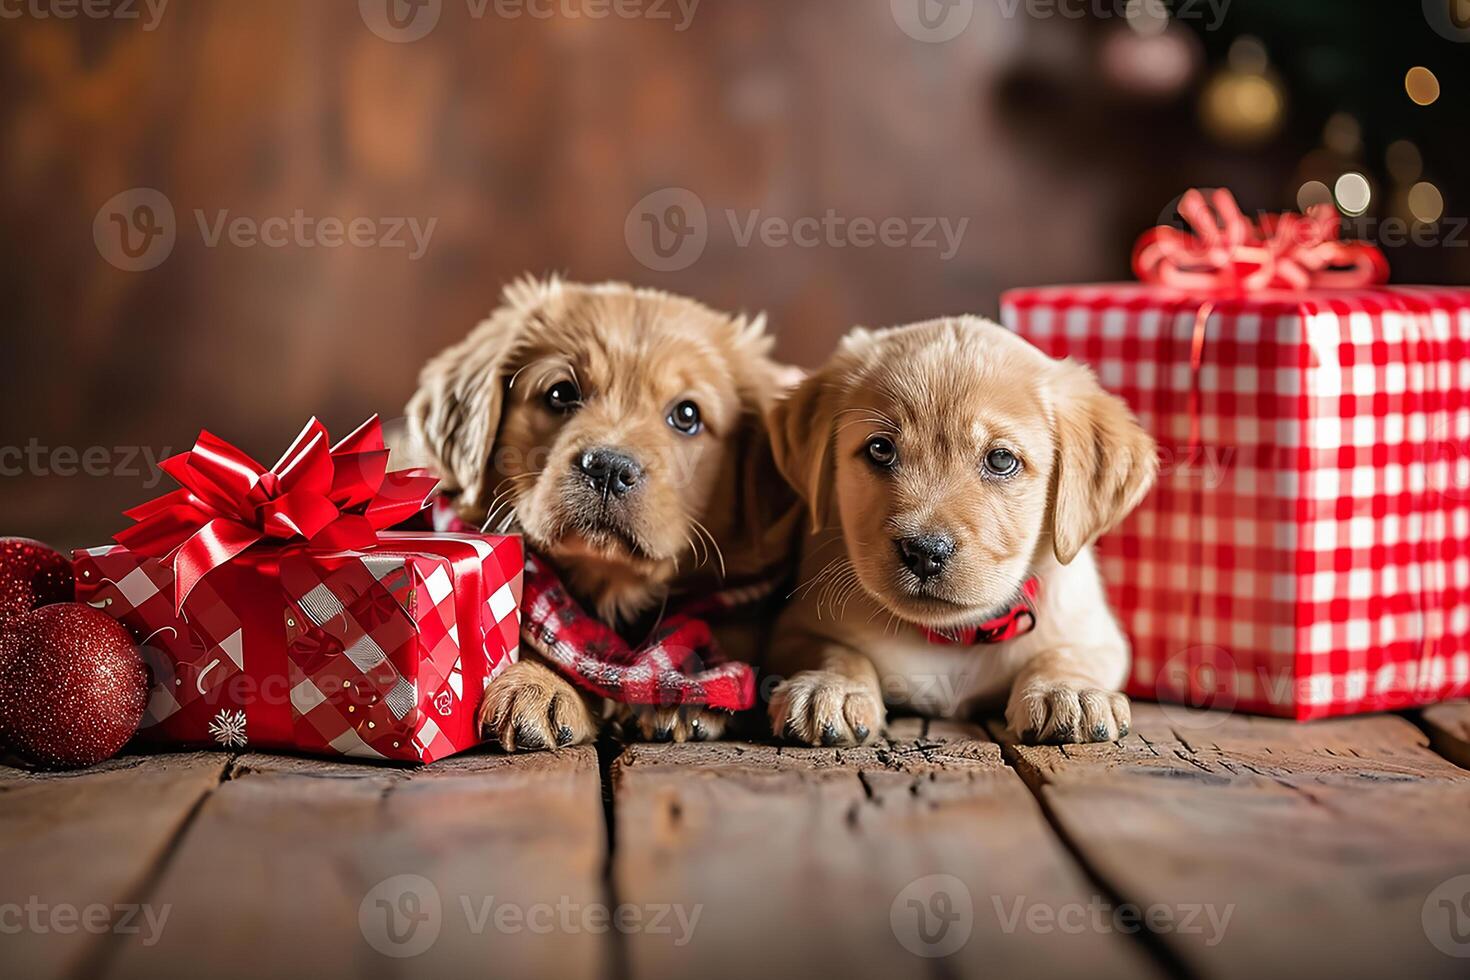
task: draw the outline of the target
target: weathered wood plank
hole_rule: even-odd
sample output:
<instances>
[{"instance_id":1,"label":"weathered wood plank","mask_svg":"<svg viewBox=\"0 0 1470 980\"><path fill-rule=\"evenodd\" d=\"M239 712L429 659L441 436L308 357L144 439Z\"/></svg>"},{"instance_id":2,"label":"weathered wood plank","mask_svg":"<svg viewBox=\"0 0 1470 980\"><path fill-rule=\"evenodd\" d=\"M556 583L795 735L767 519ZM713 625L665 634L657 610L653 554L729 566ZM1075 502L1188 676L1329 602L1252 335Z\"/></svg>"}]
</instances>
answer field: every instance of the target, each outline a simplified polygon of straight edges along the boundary
<instances>
[{"instance_id":1,"label":"weathered wood plank","mask_svg":"<svg viewBox=\"0 0 1470 980\"><path fill-rule=\"evenodd\" d=\"M108 976L141 977L396 976L402 975L599 977L606 974L612 957L609 936L584 930L547 934L541 926L561 908L605 905L605 833L598 761L592 748L511 757L473 753L417 771L269 756L244 756L202 809L148 900L173 907L167 930L155 947L119 946L105 966Z\"/></svg>"},{"instance_id":2,"label":"weathered wood plank","mask_svg":"<svg viewBox=\"0 0 1470 980\"><path fill-rule=\"evenodd\" d=\"M1430 895L1444 881L1470 872L1470 775L1429 750L1425 736L1401 717L1373 716L1309 724L1137 704L1132 735L1119 743L1059 748L1006 745L1009 754L1093 872L1123 900L1171 917L1171 925L1153 931L1191 971L1205 977L1250 977L1285 974L1300 977L1465 976L1466 961L1442 954L1430 941L1424 921L1446 933L1445 910ZM1201 908L1194 930L1183 930L1183 917Z\"/></svg>"},{"instance_id":3,"label":"weathered wood plank","mask_svg":"<svg viewBox=\"0 0 1470 980\"><path fill-rule=\"evenodd\" d=\"M1156 971L1141 949L1122 935L1037 933L1009 920L1017 902L1053 908L1089 902L1093 891L1047 826L1035 799L980 730L936 723L923 735L917 722L900 722L891 744L859 750L801 749L731 743L629 747L614 766L615 830L614 890L619 901L646 910L667 905L682 906L693 936L639 932L625 936L628 974L633 980L814 975L853 978L912 975L933 970L944 976L1043 976L1074 972L1084 963L1089 976L1149 977ZM963 939L966 926L974 931L953 955L927 960L910 950L937 954ZM938 915L960 916L945 933Z\"/></svg>"},{"instance_id":4,"label":"weathered wood plank","mask_svg":"<svg viewBox=\"0 0 1470 980\"><path fill-rule=\"evenodd\" d=\"M1462 700L1429 707L1422 710L1420 718L1429 735L1432 747L1439 753L1463 768L1470 769L1470 702Z\"/></svg>"},{"instance_id":5,"label":"weathered wood plank","mask_svg":"<svg viewBox=\"0 0 1470 980\"><path fill-rule=\"evenodd\" d=\"M98 948L109 942L140 942L152 932L152 923L125 908L139 901L156 866L163 860L200 800L218 785L230 758L226 755L197 753L147 756L123 756L78 773L37 774L0 766L0 930L0 952L8 976L39 978L75 976ZM115 928L123 931L114 937L106 933Z\"/></svg>"}]
</instances>

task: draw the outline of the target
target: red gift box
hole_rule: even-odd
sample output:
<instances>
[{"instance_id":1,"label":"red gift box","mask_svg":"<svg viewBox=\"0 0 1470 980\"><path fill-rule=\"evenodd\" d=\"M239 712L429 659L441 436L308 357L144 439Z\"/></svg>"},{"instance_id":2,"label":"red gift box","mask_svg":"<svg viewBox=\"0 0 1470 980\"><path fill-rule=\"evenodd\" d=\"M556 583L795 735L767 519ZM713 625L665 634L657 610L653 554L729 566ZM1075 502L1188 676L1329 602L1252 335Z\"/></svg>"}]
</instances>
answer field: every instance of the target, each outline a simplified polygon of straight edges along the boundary
<instances>
[{"instance_id":1,"label":"red gift box","mask_svg":"<svg viewBox=\"0 0 1470 980\"><path fill-rule=\"evenodd\" d=\"M1470 358L1470 289L1383 286L1387 265L1371 246L1336 241L1337 214L1329 209L1247 223L1226 192L1216 192L1213 210L1193 191L1179 205L1196 234L1158 228L1143 237L1134 258L1143 283L1010 290L1002 299L1005 323L1050 355L1088 362L1106 387L1125 398L1161 447L1159 484L1132 515L1100 543L1099 555L1112 600L1133 641L1132 695L1305 719L1410 707L1470 693Z\"/></svg>"},{"instance_id":2,"label":"red gift box","mask_svg":"<svg viewBox=\"0 0 1470 980\"><path fill-rule=\"evenodd\" d=\"M163 464L185 488L128 513L140 522L118 536L119 544L75 553L78 599L110 613L135 634L153 673L153 687L139 736L150 740L429 763L479 743L477 713L485 686L517 657L523 557L518 537L383 531L418 510L436 481L418 472L389 473L376 419L328 451L325 430L314 420L285 457L270 471L206 432L193 450Z\"/></svg>"}]
</instances>

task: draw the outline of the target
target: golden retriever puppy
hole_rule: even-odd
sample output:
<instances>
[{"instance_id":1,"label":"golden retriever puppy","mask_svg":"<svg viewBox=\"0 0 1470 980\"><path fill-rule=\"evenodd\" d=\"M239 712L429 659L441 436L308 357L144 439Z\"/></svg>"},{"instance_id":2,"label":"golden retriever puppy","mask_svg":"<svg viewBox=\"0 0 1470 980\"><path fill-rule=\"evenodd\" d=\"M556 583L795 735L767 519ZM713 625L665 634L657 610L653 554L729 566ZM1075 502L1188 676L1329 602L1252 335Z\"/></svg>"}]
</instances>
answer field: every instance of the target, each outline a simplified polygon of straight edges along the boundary
<instances>
[{"instance_id":1,"label":"golden retriever puppy","mask_svg":"<svg viewBox=\"0 0 1470 980\"><path fill-rule=\"evenodd\" d=\"M622 284L580 285L553 280L517 282L504 291L503 304L463 340L428 363L407 411L412 440L408 452L433 469L456 498L460 516L471 524L518 530L589 610L637 642L640 622L686 594L707 594L725 579L755 578L787 559L791 552L766 536L778 533L784 484L774 466L761 413L782 388L763 320L724 315L691 300ZM550 748L592 740L608 707L594 703L538 658L528 656L499 675L487 689L481 711L482 726L508 750ZM727 719L718 711L651 709L636 713L644 737L678 740L719 737ZM799 519L799 502L789 497L788 540Z\"/></svg>"},{"instance_id":2,"label":"golden retriever puppy","mask_svg":"<svg viewBox=\"0 0 1470 980\"><path fill-rule=\"evenodd\" d=\"M1133 509L1150 486L1158 469L1155 445L1119 399L1104 392L1083 365L1051 359L1003 327L978 317L960 317L874 332L856 329L828 364L772 410L771 429L778 465L809 505L814 527L802 558L802 587L776 626L770 667L784 677L768 708L775 733L808 744L857 745L876 738L885 726L885 701L931 716L957 717L1003 703L1009 729L1026 739L1056 742L1110 741L1129 730L1130 704L1118 690L1127 675L1130 650L1106 602L1089 544ZM982 646L954 642L965 630L1019 606L1024 583L1039 584L1028 632Z\"/></svg>"}]
</instances>

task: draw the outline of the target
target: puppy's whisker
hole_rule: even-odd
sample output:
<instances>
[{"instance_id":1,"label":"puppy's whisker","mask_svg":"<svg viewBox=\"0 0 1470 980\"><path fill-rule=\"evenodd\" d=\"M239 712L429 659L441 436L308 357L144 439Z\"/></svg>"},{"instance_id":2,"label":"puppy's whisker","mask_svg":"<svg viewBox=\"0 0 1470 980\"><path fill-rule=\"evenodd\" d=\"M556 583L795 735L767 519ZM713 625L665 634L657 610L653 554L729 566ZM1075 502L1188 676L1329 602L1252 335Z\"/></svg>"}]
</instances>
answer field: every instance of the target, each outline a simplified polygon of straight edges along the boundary
<instances>
[{"instance_id":1,"label":"puppy's whisker","mask_svg":"<svg viewBox=\"0 0 1470 980\"><path fill-rule=\"evenodd\" d=\"M844 554L833 558L809 580L798 585L787 598L803 595L823 581L828 575L833 573L835 567L848 557Z\"/></svg>"},{"instance_id":2,"label":"puppy's whisker","mask_svg":"<svg viewBox=\"0 0 1470 980\"><path fill-rule=\"evenodd\" d=\"M691 519L692 526L708 540L709 545L718 559L722 579L727 577L726 563L721 549L713 533L698 520Z\"/></svg>"},{"instance_id":3,"label":"puppy's whisker","mask_svg":"<svg viewBox=\"0 0 1470 980\"><path fill-rule=\"evenodd\" d=\"M856 576L856 570L848 560L830 575L818 595L817 602L817 612L820 619L822 606L825 604L832 613L836 614L836 598L848 588L850 583Z\"/></svg>"}]
</instances>

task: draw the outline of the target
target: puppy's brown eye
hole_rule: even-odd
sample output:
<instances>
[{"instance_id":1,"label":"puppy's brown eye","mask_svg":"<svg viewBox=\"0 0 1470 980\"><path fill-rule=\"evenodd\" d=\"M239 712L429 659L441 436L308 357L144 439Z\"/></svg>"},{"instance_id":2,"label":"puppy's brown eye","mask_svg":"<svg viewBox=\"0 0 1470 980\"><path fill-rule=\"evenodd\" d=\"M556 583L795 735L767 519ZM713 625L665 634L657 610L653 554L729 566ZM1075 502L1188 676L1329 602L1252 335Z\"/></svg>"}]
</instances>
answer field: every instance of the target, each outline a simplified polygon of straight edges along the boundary
<instances>
[{"instance_id":1,"label":"puppy's brown eye","mask_svg":"<svg viewBox=\"0 0 1470 980\"><path fill-rule=\"evenodd\" d=\"M676 430L687 435L697 434L702 429L702 418L699 408L694 402L685 400L675 405L667 418L668 424Z\"/></svg>"},{"instance_id":2,"label":"puppy's brown eye","mask_svg":"<svg viewBox=\"0 0 1470 980\"><path fill-rule=\"evenodd\" d=\"M546 393L545 400L547 407L558 414L566 414L575 410L581 404L581 394L575 383L570 381L561 381L551 387Z\"/></svg>"},{"instance_id":3,"label":"puppy's brown eye","mask_svg":"<svg viewBox=\"0 0 1470 980\"><path fill-rule=\"evenodd\" d=\"M876 466L886 469L893 467L897 461L897 449L893 442L886 437L876 436L869 440L865 448L868 457Z\"/></svg>"},{"instance_id":4,"label":"puppy's brown eye","mask_svg":"<svg viewBox=\"0 0 1470 980\"><path fill-rule=\"evenodd\" d=\"M994 449L986 454L984 464L985 470L988 475L1000 477L1010 476L1020 468L1020 461L1013 453L1004 449Z\"/></svg>"}]
</instances>

